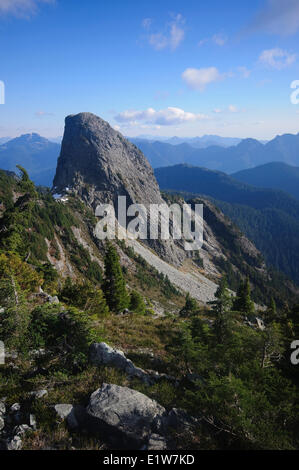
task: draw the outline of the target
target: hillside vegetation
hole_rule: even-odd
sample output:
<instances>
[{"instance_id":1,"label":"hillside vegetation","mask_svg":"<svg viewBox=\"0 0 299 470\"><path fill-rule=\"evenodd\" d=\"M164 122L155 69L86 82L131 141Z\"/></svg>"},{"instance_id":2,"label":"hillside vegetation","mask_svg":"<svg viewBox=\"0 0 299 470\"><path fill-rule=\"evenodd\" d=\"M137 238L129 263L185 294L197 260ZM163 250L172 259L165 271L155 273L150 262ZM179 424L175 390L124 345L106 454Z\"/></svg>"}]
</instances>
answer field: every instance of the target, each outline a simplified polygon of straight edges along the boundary
<instances>
[{"instance_id":1,"label":"hillside vegetation","mask_svg":"<svg viewBox=\"0 0 299 470\"><path fill-rule=\"evenodd\" d=\"M211 449L298 449L299 408L295 367L290 364L290 343L298 334L298 306L292 305L277 309L274 300L268 299L268 307L262 312L255 311L249 278L239 282L236 296L232 297L224 276L212 303L202 307L188 295L184 298L174 286L122 243L95 245L90 235L89 249L80 244L74 235L84 222L88 231L94 222L92 213L73 195L66 204L55 201L49 192L38 192L23 169L18 179L1 172L0 283L0 338L4 341L9 360L0 369L0 399L6 397L6 409L19 402L23 415L34 414L37 425L21 438L24 449L95 449L114 448L108 438L91 430L83 432L81 428L72 429L55 415L54 405L68 403L85 407L92 392L106 383L129 387L155 400L169 412L174 408L184 408L193 426L169 429L165 437L168 448ZM90 361L90 345L103 341L115 347L121 348L134 363L146 371L154 369L162 378L154 383L147 383L112 365L96 365ZM70 260L69 271L57 269L59 257L67 255ZM6 445L11 429L7 423L0 445ZM263 317L265 327L259 328L255 318L257 314ZM40 398L31 393L42 389L48 392ZM163 315L156 312L156 302L164 306ZM59 245L64 247L63 255Z\"/></svg>"}]
</instances>

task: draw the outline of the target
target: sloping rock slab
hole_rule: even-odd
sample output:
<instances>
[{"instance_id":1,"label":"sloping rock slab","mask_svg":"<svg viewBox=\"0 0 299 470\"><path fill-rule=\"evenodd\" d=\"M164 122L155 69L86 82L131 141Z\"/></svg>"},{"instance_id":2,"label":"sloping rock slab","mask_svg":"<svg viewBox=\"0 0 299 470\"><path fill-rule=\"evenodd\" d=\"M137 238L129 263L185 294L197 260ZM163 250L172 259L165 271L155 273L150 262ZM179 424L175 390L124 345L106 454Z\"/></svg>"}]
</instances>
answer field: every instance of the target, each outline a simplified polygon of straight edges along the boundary
<instances>
[{"instance_id":1,"label":"sloping rock slab","mask_svg":"<svg viewBox=\"0 0 299 470\"><path fill-rule=\"evenodd\" d=\"M105 438L109 440L111 444L123 448L138 449L147 444L152 433L163 434L166 411L161 405L141 393L126 387L123 387L112 384L104 384L91 395L89 404L87 408L87 414L90 419L90 427L95 431L104 434Z\"/></svg>"}]
</instances>

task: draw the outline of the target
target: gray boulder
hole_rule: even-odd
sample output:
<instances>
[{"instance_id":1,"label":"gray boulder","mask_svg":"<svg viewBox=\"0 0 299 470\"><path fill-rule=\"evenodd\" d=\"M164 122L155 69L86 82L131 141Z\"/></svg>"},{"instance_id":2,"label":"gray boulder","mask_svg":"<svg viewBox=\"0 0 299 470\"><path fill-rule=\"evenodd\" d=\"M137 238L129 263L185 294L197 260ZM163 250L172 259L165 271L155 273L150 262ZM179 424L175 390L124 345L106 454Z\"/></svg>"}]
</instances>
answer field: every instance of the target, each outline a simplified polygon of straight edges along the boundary
<instances>
[{"instance_id":1,"label":"gray boulder","mask_svg":"<svg viewBox=\"0 0 299 470\"><path fill-rule=\"evenodd\" d=\"M135 366L131 360L126 358L125 354L121 351L113 348L106 344L107 343L101 342L103 343L93 343L90 347L90 360L92 364L99 365L105 365L117 368L124 372L133 377L137 377L143 380L148 381L148 374L144 370L140 368Z\"/></svg>"},{"instance_id":2,"label":"gray boulder","mask_svg":"<svg viewBox=\"0 0 299 470\"><path fill-rule=\"evenodd\" d=\"M126 387L123 387L112 384L104 384L91 395L89 404L87 408L87 414L89 418L89 424L92 430L99 432L109 437L113 444L122 447L139 449L148 442L152 433L163 434L166 411L161 405L139 392Z\"/></svg>"},{"instance_id":3,"label":"gray boulder","mask_svg":"<svg viewBox=\"0 0 299 470\"><path fill-rule=\"evenodd\" d=\"M165 374L159 374L158 372L150 370L151 371L146 371L140 368L135 366L133 362L125 356L125 354L120 350L113 348L103 342L101 343L95 343L91 344L89 353L90 363L100 366L101 365L105 365L119 369L127 374L132 378L138 378L148 385L154 384L160 380L169 380L176 383L176 379Z\"/></svg>"},{"instance_id":4,"label":"gray boulder","mask_svg":"<svg viewBox=\"0 0 299 470\"><path fill-rule=\"evenodd\" d=\"M85 417L86 415L85 408L79 405L65 404L58 404L54 407L57 414L61 420L66 420L68 428L72 430L84 427L85 423Z\"/></svg>"},{"instance_id":5,"label":"gray boulder","mask_svg":"<svg viewBox=\"0 0 299 470\"><path fill-rule=\"evenodd\" d=\"M45 390L41 390L30 392L30 394L31 396L37 399L43 398L44 396L48 395L48 391L44 389Z\"/></svg>"}]
</instances>

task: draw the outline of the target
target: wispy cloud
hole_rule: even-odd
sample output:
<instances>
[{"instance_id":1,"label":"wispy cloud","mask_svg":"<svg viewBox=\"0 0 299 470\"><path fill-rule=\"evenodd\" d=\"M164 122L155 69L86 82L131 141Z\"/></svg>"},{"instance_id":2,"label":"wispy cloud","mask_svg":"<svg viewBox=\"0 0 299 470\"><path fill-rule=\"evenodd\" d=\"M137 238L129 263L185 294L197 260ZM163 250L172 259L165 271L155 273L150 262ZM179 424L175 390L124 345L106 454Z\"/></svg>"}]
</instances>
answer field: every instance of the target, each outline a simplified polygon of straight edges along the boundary
<instances>
[{"instance_id":1,"label":"wispy cloud","mask_svg":"<svg viewBox=\"0 0 299 470\"><path fill-rule=\"evenodd\" d=\"M236 106L232 104L230 104L227 108L223 109L219 108L214 109L213 112L217 114L228 112L231 113L239 113L240 111L240 109Z\"/></svg>"},{"instance_id":2,"label":"wispy cloud","mask_svg":"<svg viewBox=\"0 0 299 470\"><path fill-rule=\"evenodd\" d=\"M152 24L152 19L150 18L145 18L142 20L142 24L143 28L147 30L150 29L150 28Z\"/></svg>"},{"instance_id":3,"label":"wispy cloud","mask_svg":"<svg viewBox=\"0 0 299 470\"><path fill-rule=\"evenodd\" d=\"M296 58L296 54L291 53L285 50L278 48L273 49L265 50L261 53L259 58L259 62L271 68L275 69L280 70L289 66L295 62Z\"/></svg>"},{"instance_id":4,"label":"wispy cloud","mask_svg":"<svg viewBox=\"0 0 299 470\"><path fill-rule=\"evenodd\" d=\"M203 91L208 84L222 80L225 76L225 74L221 74L216 67L211 67L207 68L202 68L198 69L194 68L189 68L184 71L182 75L183 80L185 81L189 88L196 90Z\"/></svg>"},{"instance_id":5,"label":"wispy cloud","mask_svg":"<svg viewBox=\"0 0 299 470\"><path fill-rule=\"evenodd\" d=\"M50 4L55 2L55 0L0 0L0 14L9 14L20 17L28 17L36 13L38 9L39 4L46 3Z\"/></svg>"},{"instance_id":6,"label":"wispy cloud","mask_svg":"<svg viewBox=\"0 0 299 470\"><path fill-rule=\"evenodd\" d=\"M185 32L184 27L185 21L181 14L173 15L172 21L168 22L165 27L163 31L151 32L152 22L149 18L143 20L143 28L150 32L147 37L148 42L153 48L157 50L161 50L166 48L170 48L171 50L175 50L183 40L185 36Z\"/></svg>"},{"instance_id":7,"label":"wispy cloud","mask_svg":"<svg viewBox=\"0 0 299 470\"><path fill-rule=\"evenodd\" d=\"M212 37L212 41L217 45L220 46L224 46L224 45L227 41L228 40L227 36L221 33L217 34L216 34Z\"/></svg>"},{"instance_id":8,"label":"wispy cloud","mask_svg":"<svg viewBox=\"0 0 299 470\"><path fill-rule=\"evenodd\" d=\"M198 114L187 112L182 109L174 107L168 107L168 108L157 111L153 108L149 108L145 110L140 111L136 110L127 110L116 115L115 120L119 123L123 124L124 123L136 124L141 122L146 124L164 126L179 125L188 122L192 122L201 120L208 119L208 116L204 114Z\"/></svg>"},{"instance_id":9,"label":"wispy cloud","mask_svg":"<svg viewBox=\"0 0 299 470\"><path fill-rule=\"evenodd\" d=\"M227 43L228 39L228 38L225 34L221 33L217 33L216 35L215 33L212 37L203 39L198 42L198 47L202 47L204 45L208 43L213 43L218 46L222 47L223 46Z\"/></svg>"},{"instance_id":10,"label":"wispy cloud","mask_svg":"<svg viewBox=\"0 0 299 470\"><path fill-rule=\"evenodd\" d=\"M49 116L53 116L53 113L48 112L40 110L41 111L36 111L35 114L35 116L40 117Z\"/></svg>"},{"instance_id":11,"label":"wispy cloud","mask_svg":"<svg viewBox=\"0 0 299 470\"><path fill-rule=\"evenodd\" d=\"M263 9L259 11L249 28L252 31L261 31L274 34L285 35L292 35L299 31L299 4L298 0L267 0L266 5Z\"/></svg>"}]
</instances>

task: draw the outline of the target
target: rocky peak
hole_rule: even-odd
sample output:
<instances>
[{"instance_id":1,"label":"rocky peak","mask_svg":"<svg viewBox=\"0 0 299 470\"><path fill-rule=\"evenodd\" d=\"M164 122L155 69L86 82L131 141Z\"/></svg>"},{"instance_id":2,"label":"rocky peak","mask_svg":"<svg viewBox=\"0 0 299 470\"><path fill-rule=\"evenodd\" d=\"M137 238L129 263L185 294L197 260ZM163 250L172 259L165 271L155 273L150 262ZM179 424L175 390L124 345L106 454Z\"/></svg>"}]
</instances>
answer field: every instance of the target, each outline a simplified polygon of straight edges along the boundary
<instances>
[{"instance_id":1,"label":"rocky peak","mask_svg":"<svg viewBox=\"0 0 299 470\"><path fill-rule=\"evenodd\" d=\"M163 204L163 200L151 166L141 151L101 118L91 113L82 113L68 116L65 121L65 130L53 185L55 193L63 194L70 187L86 204L94 209L100 203L113 203L116 209L119 196L126 196L128 205L134 203L142 204L148 208L149 204ZM185 257L185 253L171 241L155 241L149 242L160 256L175 264L179 264Z\"/></svg>"},{"instance_id":2,"label":"rocky peak","mask_svg":"<svg viewBox=\"0 0 299 470\"><path fill-rule=\"evenodd\" d=\"M54 183L55 190L61 194L67 186L75 189L86 202L94 208L98 202L111 202L116 203L118 195L126 195L129 203L141 203L146 205L150 203L162 203L159 188L150 165L141 151L110 126L106 121L91 113L82 113L68 116L65 121L65 130Z\"/></svg>"}]
</instances>

